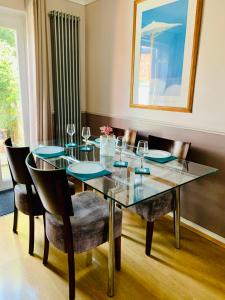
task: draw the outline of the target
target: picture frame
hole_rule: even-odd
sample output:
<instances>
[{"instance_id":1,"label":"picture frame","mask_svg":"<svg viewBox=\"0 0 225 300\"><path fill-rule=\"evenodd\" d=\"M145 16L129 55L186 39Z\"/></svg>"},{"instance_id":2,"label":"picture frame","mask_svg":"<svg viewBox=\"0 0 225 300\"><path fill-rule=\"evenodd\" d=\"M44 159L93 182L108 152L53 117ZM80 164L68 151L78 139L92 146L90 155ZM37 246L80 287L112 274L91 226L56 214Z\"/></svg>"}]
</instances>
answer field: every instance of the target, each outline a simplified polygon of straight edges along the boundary
<instances>
[{"instance_id":1,"label":"picture frame","mask_svg":"<svg viewBox=\"0 0 225 300\"><path fill-rule=\"evenodd\" d=\"M194 91L196 72L199 41L203 4L203 0L134 0L134 6L133 35L132 58L130 102L130 107L134 108L138 108L171 111L192 113Z\"/></svg>"}]
</instances>

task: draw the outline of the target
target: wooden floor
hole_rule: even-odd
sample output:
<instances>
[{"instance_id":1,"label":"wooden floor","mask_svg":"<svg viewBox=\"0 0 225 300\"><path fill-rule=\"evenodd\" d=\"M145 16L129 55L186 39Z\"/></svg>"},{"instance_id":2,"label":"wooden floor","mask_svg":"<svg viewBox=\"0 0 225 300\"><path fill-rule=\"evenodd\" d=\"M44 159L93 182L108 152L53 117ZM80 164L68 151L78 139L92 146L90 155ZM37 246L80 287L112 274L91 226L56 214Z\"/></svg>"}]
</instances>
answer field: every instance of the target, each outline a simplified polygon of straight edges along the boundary
<instances>
[{"instance_id":1,"label":"wooden floor","mask_svg":"<svg viewBox=\"0 0 225 300\"><path fill-rule=\"evenodd\" d=\"M174 240L172 232L172 222L164 218L156 223L153 241L152 257L145 257L144 252L145 230L145 222L135 215L124 212L123 224L122 253L122 270L116 273L116 294L113 299L127 300L168 299L202 299L206 300L219 299L225 299L225 249L218 246L182 227L182 249L177 251L174 247ZM12 215L5 216L0 218L0 300L25 300L48 299L61 300L68 298L67 266L66 256L51 246L50 250L49 263L48 267L44 267L41 260L43 249L43 242L42 219L36 219L35 257L28 256L28 218L20 213L18 235L12 234ZM76 256L76 299L94 299L99 300L108 298L106 294L107 284L107 243L93 251L93 261L92 265L87 266L87 255L81 254Z\"/></svg>"}]
</instances>

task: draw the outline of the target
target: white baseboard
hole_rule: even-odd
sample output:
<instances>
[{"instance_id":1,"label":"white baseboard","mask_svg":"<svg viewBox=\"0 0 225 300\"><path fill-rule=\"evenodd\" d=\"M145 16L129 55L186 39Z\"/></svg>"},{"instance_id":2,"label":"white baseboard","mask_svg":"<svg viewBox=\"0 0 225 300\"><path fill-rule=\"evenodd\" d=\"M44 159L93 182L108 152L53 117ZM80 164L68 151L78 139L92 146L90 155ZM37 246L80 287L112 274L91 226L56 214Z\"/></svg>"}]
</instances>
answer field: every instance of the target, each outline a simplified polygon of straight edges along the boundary
<instances>
[{"instance_id":1,"label":"white baseboard","mask_svg":"<svg viewBox=\"0 0 225 300\"><path fill-rule=\"evenodd\" d=\"M181 223L185 224L186 225L191 229L191 228L197 233L212 241L217 242L220 244L223 244L225 247L225 238L220 236L219 235L208 230L199 225L192 222L182 217L181 218ZM173 218L173 214L171 213L169 213L168 216L172 218Z\"/></svg>"}]
</instances>

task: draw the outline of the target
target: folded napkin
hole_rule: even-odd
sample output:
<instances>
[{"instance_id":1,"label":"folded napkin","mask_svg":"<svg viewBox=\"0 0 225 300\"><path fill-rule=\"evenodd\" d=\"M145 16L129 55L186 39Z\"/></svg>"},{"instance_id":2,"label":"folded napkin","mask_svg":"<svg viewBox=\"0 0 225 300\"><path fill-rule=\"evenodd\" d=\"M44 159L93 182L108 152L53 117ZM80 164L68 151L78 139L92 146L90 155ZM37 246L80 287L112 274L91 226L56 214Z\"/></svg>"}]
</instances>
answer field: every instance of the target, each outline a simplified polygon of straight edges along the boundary
<instances>
[{"instance_id":1,"label":"folded napkin","mask_svg":"<svg viewBox=\"0 0 225 300\"><path fill-rule=\"evenodd\" d=\"M76 178L81 181L84 181L96 178L105 176L113 174L110 171L106 170L101 171L96 173L90 174L78 174L71 172L68 168L67 170L67 174L68 174Z\"/></svg>"},{"instance_id":2,"label":"folded napkin","mask_svg":"<svg viewBox=\"0 0 225 300\"><path fill-rule=\"evenodd\" d=\"M146 156L144 156L145 159L153 161L160 163L166 163L174 160L178 158L174 156L173 156L161 158L154 158Z\"/></svg>"},{"instance_id":3,"label":"folded napkin","mask_svg":"<svg viewBox=\"0 0 225 300\"><path fill-rule=\"evenodd\" d=\"M134 169L135 173L135 174L150 175L150 169L148 168L137 168L137 167Z\"/></svg>"},{"instance_id":4,"label":"folded napkin","mask_svg":"<svg viewBox=\"0 0 225 300\"><path fill-rule=\"evenodd\" d=\"M65 155L65 151L55 153L43 154L39 153L40 148L38 148L34 150L33 149L32 153L40 157L41 158L47 158L45 159L50 158L52 158L59 157L63 155Z\"/></svg>"},{"instance_id":5,"label":"folded napkin","mask_svg":"<svg viewBox=\"0 0 225 300\"><path fill-rule=\"evenodd\" d=\"M90 146L83 146L78 149L82 152L89 152L93 151L93 147L89 145Z\"/></svg>"},{"instance_id":6,"label":"folded napkin","mask_svg":"<svg viewBox=\"0 0 225 300\"><path fill-rule=\"evenodd\" d=\"M75 143L69 143L65 144L66 149L67 148L71 148L79 146Z\"/></svg>"},{"instance_id":7,"label":"folded napkin","mask_svg":"<svg viewBox=\"0 0 225 300\"><path fill-rule=\"evenodd\" d=\"M128 162L124 161L114 161L113 164L114 168L115 167L127 168L128 166Z\"/></svg>"}]
</instances>

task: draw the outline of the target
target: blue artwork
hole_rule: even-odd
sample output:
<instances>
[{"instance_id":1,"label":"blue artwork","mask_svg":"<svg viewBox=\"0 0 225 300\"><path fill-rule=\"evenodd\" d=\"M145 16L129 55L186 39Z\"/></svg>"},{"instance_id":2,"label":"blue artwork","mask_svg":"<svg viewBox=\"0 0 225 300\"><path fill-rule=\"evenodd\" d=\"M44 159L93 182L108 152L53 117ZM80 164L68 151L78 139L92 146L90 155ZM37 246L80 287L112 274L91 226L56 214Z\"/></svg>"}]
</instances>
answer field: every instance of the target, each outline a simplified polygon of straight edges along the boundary
<instances>
[{"instance_id":1,"label":"blue artwork","mask_svg":"<svg viewBox=\"0 0 225 300\"><path fill-rule=\"evenodd\" d=\"M188 0L178 0L171 3L147 10L142 12L141 25L141 34L140 57L141 70L139 76L139 97L144 98L154 96L180 96L181 92L183 66L187 24Z\"/></svg>"}]
</instances>

